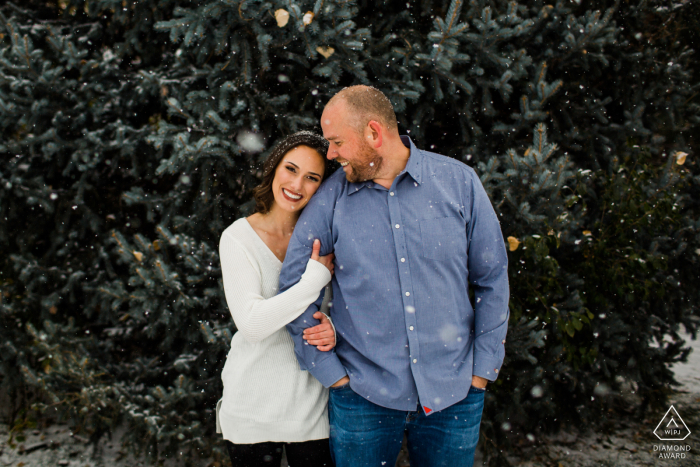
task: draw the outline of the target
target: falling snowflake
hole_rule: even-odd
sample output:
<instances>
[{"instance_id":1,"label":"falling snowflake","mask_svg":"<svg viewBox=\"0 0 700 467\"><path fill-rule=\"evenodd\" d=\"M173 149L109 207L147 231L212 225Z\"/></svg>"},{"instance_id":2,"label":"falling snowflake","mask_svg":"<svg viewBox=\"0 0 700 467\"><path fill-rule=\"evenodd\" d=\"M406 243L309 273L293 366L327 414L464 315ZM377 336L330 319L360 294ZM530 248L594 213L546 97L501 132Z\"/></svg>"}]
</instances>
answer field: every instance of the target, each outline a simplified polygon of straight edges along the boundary
<instances>
[{"instance_id":1,"label":"falling snowflake","mask_svg":"<svg viewBox=\"0 0 700 467\"><path fill-rule=\"evenodd\" d=\"M261 152L264 148L263 138L260 134L249 131L244 131L239 133L236 140L239 146L244 150L248 152Z\"/></svg>"}]
</instances>

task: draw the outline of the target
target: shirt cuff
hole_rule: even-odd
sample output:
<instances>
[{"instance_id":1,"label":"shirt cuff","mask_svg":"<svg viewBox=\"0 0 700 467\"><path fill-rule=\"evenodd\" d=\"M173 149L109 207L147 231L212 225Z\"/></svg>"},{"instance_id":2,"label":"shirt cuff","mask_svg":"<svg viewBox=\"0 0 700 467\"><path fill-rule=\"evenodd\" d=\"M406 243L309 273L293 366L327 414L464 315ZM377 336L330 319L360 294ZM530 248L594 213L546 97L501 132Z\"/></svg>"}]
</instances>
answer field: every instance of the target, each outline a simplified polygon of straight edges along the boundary
<instances>
[{"instance_id":1,"label":"shirt cuff","mask_svg":"<svg viewBox=\"0 0 700 467\"><path fill-rule=\"evenodd\" d=\"M488 354L475 352L474 357L473 375L484 378L492 382L496 380L500 371L504 359Z\"/></svg>"},{"instance_id":2,"label":"shirt cuff","mask_svg":"<svg viewBox=\"0 0 700 467\"><path fill-rule=\"evenodd\" d=\"M335 353L333 353L323 360L312 363L312 365L309 371L324 387L328 388L347 375L348 374Z\"/></svg>"}]
</instances>

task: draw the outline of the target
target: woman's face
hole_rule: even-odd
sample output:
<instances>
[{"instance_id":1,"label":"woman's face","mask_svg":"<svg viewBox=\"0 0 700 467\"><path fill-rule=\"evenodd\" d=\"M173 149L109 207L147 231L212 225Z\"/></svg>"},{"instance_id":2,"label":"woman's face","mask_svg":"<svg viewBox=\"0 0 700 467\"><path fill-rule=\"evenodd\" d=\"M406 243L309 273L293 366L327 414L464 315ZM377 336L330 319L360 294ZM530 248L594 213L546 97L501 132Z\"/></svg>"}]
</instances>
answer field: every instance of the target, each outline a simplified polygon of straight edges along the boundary
<instances>
[{"instance_id":1,"label":"woman's face","mask_svg":"<svg viewBox=\"0 0 700 467\"><path fill-rule=\"evenodd\" d=\"M298 212L304 207L320 185L324 174L325 165L323 157L315 150L307 146L302 145L294 148L285 154L275 172L272 187L275 203L285 211Z\"/></svg>"}]
</instances>

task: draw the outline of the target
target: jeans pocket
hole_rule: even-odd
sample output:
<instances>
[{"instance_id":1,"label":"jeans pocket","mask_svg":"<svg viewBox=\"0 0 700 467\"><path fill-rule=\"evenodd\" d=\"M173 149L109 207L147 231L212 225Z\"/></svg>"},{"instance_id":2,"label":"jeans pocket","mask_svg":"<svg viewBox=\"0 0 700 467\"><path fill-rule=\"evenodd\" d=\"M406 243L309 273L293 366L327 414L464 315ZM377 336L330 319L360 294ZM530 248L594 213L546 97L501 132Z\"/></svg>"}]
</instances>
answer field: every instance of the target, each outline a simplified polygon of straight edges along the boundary
<instances>
[{"instance_id":1,"label":"jeans pocket","mask_svg":"<svg viewBox=\"0 0 700 467\"><path fill-rule=\"evenodd\" d=\"M484 393L486 392L486 388L480 388L474 387L473 384L470 388L470 392L480 393Z\"/></svg>"},{"instance_id":2,"label":"jeans pocket","mask_svg":"<svg viewBox=\"0 0 700 467\"><path fill-rule=\"evenodd\" d=\"M343 390L344 389L349 388L350 383L349 382L337 387L330 387L329 390L334 392Z\"/></svg>"}]
</instances>

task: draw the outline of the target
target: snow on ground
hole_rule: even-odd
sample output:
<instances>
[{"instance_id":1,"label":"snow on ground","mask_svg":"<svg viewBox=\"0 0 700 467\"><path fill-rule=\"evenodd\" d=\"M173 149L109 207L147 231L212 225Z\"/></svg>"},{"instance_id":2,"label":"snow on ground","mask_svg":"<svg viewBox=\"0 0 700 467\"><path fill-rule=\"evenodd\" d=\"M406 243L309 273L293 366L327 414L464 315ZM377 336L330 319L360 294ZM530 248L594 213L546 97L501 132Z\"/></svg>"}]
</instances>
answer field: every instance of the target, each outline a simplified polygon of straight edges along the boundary
<instances>
[{"instance_id":1,"label":"snow on ground","mask_svg":"<svg viewBox=\"0 0 700 467\"><path fill-rule=\"evenodd\" d=\"M692 341L690 335L685 334L681 337L686 341L686 345L690 345L694 350L689 354L687 362L674 365L672 369L678 382L682 384L680 390L691 392L700 393L700 334L698 340Z\"/></svg>"},{"instance_id":2,"label":"snow on ground","mask_svg":"<svg viewBox=\"0 0 700 467\"><path fill-rule=\"evenodd\" d=\"M609 424L612 428L603 432L590 432L580 433L576 430L561 432L540 440L539 444L525 450L521 458L509 457L509 461L513 466L526 467L543 467L547 466L568 467L587 467L600 466L609 467L667 466L700 467L700 339L693 341L688 333L681 336L692 349L687 362L674 365L673 369L676 379L682 384L670 398L669 405L673 405L689 428L692 434L684 441L660 441L653 433L660 421L663 414L652 417L640 423L631 423L624 419L611 420ZM690 451L677 453L685 456L677 459L661 458L659 448L669 446L690 446ZM474 465L486 465L481 462Z\"/></svg>"},{"instance_id":3,"label":"snow on ground","mask_svg":"<svg viewBox=\"0 0 700 467\"><path fill-rule=\"evenodd\" d=\"M624 420L616 421L613 428L604 433L590 433L580 434L576 431L565 432L543 439L539 446L525 450L521 458L508 457L512 466L529 467L557 466L564 467L591 467L595 466L620 467L659 466L657 465L700 467L700 438L696 429L700 426L700 393L679 393L670 398L670 402L676 408L683 419L691 428L691 435L684 442L659 441L653 433L661 418L649 419L641 423L628 423ZM660 459L659 447L664 445L690 446L690 451L676 453L685 457L677 459Z\"/></svg>"},{"instance_id":4,"label":"snow on ground","mask_svg":"<svg viewBox=\"0 0 700 467\"><path fill-rule=\"evenodd\" d=\"M40 430L28 430L23 433L26 439L20 443L16 442L14 448L9 445L9 435L7 425L0 425L0 467L48 467L59 466L82 467L139 467L149 465L144 459L137 459L133 457L128 449L122 448L120 441L124 433L123 429L113 433L112 439L105 438L99 442L96 450L84 437L72 433L66 425L56 425ZM182 463L171 460L164 463L162 467L179 467ZM205 466L211 462L202 460L200 465Z\"/></svg>"},{"instance_id":5,"label":"snow on ground","mask_svg":"<svg viewBox=\"0 0 700 467\"><path fill-rule=\"evenodd\" d=\"M692 432L684 442L660 442L653 433L660 420L650 419L634 424L621 419L613 424L615 428L604 433L580 433L576 431L562 432L540 440L538 444L525 450L521 458L513 457L508 458L512 465L526 467L542 467L546 466L569 467L615 466L626 467L666 465L671 466L700 466L700 339L692 342L689 335L683 335L684 340L693 348L687 362L674 365L673 370L681 385L670 400ZM65 425L57 425L41 430L25 431L25 441L10 446L8 427L0 424L0 467L48 467L59 466L82 467L132 467L148 465L144 460L134 458L129 451L122 448L120 442L123 431L116 431L110 439L104 438L94 450L81 435L73 435ZM682 445L691 447L683 459L660 459L657 448L662 445ZM179 467L184 463L177 459L168 459L163 467ZM195 461L195 465L207 466L211 464L210 460ZM481 456L477 455L475 465L485 465ZM401 467L409 465L404 458L400 460Z\"/></svg>"}]
</instances>

